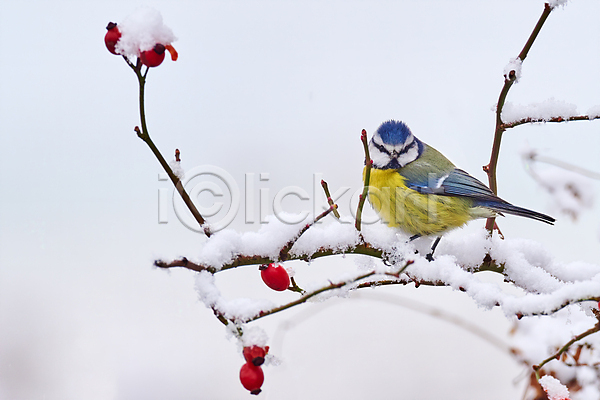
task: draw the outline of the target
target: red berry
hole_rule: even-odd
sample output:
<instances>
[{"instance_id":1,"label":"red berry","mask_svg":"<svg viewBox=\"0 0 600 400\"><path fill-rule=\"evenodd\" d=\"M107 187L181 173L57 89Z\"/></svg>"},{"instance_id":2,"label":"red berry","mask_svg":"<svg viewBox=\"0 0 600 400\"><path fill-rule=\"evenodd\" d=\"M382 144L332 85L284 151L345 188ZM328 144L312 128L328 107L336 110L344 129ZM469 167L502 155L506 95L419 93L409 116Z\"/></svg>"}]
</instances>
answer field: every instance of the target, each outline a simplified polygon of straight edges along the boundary
<instances>
[{"instance_id":1,"label":"red berry","mask_svg":"<svg viewBox=\"0 0 600 400\"><path fill-rule=\"evenodd\" d=\"M264 375L261 367L255 365L251 363L245 363L242 367L240 371L240 380L243 386L253 394L258 395L261 391L260 387L261 387L264 381Z\"/></svg>"},{"instance_id":2,"label":"red berry","mask_svg":"<svg viewBox=\"0 0 600 400\"><path fill-rule=\"evenodd\" d=\"M118 28L116 23L110 22L107 26L107 32L104 39L105 40L105 44L108 50L113 54L118 55L115 50L115 47L121 36L121 34Z\"/></svg>"},{"instance_id":3,"label":"red berry","mask_svg":"<svg viewBox=\"0 0 600 400\"><path fill-rule=\"evenodd\" d=\"M286 270L280 265L273 264L269 264L268 266L263 265L259 268L261 271L261 276L266 285L270 288L277 291L284 291L289 287L290 283L290 279L288 274Z\"/></svg>"},{"instance_id":4,"label":"red berry","mask_svg":"<svg viewBox=\"0 0 600 400\"><path fill-rule=\"evenodd\" d=\"M160 65L163 61L165 57L165 46L161 44L156 44L152 49L142 52L141 53L140 57L143 64L149 67L155 67Z\"/></svg>"},{"instance_id":5,"label":"red berry","mask_svg":"<svg viewBox=\"0 0 600 400\"><path fill-rule=\"evenodd\" d=\"M265 348L255 345L247 347L243 347L243 354L246 361L255 365L255 366L259 366L263 364L265 360L265 356L268 352L270 346L266 346Z\"/></svg>"}]
</instances>

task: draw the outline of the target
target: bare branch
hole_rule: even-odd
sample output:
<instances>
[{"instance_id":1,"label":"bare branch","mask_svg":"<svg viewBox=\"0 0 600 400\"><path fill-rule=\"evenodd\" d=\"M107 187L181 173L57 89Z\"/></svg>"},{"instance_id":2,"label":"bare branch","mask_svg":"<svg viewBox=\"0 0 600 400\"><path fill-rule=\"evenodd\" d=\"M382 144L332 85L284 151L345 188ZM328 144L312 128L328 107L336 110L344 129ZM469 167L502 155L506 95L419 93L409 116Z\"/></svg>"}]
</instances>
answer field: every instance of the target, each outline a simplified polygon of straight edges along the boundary
<instances>
[{"instance_id":1,"label":"bare branch","mask_svg":"<svg viewBox=\"0 0 600 400\"><path fill-rule=\"evenodd\" d=\"M504 84L499 97L496 109L496 125L492 151L489 164L483 167L488 176L489 186L493 193L498 194L496 173L502 135L506 129L502 121L501 115L508 93L511 87L516 80L516 71L510 71L505 78ZM519 60L524 61L527 55L538 35L543 25L553 9L547 2L543 12L518 57ZM486 224L486 228L491 235L495 222L495 218L488 218Z\"/></svg>"},{"instance_id":2,"label":"bare branch","mask_svg":"<svg viewBox=\"0 0 600 400\"><path fill-rule=\"evenodd\" d=\"M143 75L141 72L141 63L140 58L135 66L124 56L127 63L133 70L138 78L139 86L139 106L141 125L141 130L137 125L134 129L139 138L143 140L149 147L167 174L180 195L182 199L208 238L211 234L211 230L203 217L197 209L186 191L179 177L174 174L171 168L150 137L147 127L145 112L145 84L148 67Z\"/></svg>"},{"instance_id":3,"label":"bare branch","mask_svg":"<svg viewBox=\"0 0 600 400\"><path fill-rule=\"evenodd\" d=\"M377 275L377 271L371 271L353 279L336 283L331 283L329 285L313 291L304 295L298 299L267 311L262 311L256 316L246 320L245 322L250 322L285 310L300 304L304 303L315 296L325 292L341 288L345 286L351 286L367 278ZM414 262L412 260L408 260L399 272L384 274L395 277L399 283L398 276L403 271ZM354 289L367 287L369 286L362 286L359 283ZM405 285L408 282L404 282Z\"/></svg>"},{"instance_id":4,"label":"bare branch","mask_svg":"<svg viewBox=\"0 0 600 400\"><path fill-rule=\"evenodd\" d=\"M560 356L567 351L570 347L572 345L578 341L583 339L588 336L592 334L600 331L600 320L595 326L580 334L576 336L568 342L554 354L544 360L539 364L532 367L535 372L536 376L539 381L539 377L540 378L538 373L541 368L546 364L551 361L555 359L560 359Z\"/></svg>"},{"instance_id":5,"label":"bare branch","mask_svg":"<svg viewBox=\"0 0 600 400\"><path fill-rule=\"evenodd\" d=\"M364 181L364 185L362 193L359 198L359 201L357 209L355 225L357 231L361 232L361 227L362 213L365 201L368 194L369 187L370 181L370 175L373 163L372 159L370 157L367 138L367 133L364 128L361 133L361 141L362 141L365 154L365 164Z\"/></svg>"},{"instance_id":6,"label":"bare branch","mask_svg":"<svg viewBox=\"0 0 600 400\"><path fill-rule=\"evenodd\" d=\"M333 207L334 203L329 190L327 182L323 180L321 180L321 185L325 193L329 205ZM340 215L336 207L333 211L334 216L338 219L340 218Z\"/></svg>"}]
</instances>

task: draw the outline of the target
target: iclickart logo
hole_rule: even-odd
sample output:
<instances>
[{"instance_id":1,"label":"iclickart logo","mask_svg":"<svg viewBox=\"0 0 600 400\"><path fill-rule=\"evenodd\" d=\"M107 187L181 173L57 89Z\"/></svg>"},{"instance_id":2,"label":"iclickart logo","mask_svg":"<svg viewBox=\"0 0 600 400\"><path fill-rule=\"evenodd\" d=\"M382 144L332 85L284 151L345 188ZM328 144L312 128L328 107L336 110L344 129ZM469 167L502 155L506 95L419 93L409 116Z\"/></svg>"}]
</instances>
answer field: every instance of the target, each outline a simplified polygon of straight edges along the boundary
<instances>
[{"instance_id":1,"label":"iclickart logo","mask_svg":"<svg viewBox=\"0 0 600 400\"><path fill-rule=\"evenodd\" d=\"M323 173L313 173L312 187L308 190L299 186L293 185L277 188L270 187L270 172L248 172L244 174L243 191L231 174L223 168L212 165L201 165L186 171L182 183L201 215L207 219L213 232L224 229L234 221L240 212L244 213L244 224L268 223L270 214L285 224L297 224L307 219L309 215L315 216L328 209L329 207L321 185ZM163 224L169 223L172 209L178 221L192 231L200 232L199 226L173 187L166 186L158 188L158 223ZM341 187L331 192L331 198L338 206L338 210L341 216L339 223L354 224L359 195L362 191L362 186L357 188ZM363 217L362 223L373 224L380 220L376 213L366 213ZM168 176L162 172L158 178L159 182L170 183ZM287 210L285 204L293 203L297 206Z\"/></svg>"}]
</instances>

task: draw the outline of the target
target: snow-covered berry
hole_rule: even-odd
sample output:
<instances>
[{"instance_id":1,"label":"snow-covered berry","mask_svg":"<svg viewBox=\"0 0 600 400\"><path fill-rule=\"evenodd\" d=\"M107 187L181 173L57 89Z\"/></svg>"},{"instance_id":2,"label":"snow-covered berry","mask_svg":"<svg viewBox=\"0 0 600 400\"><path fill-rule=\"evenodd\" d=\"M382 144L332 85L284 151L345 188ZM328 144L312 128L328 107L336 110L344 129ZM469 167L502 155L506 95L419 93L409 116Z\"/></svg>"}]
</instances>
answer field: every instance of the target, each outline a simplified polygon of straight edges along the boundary
<instances>
[{"instance_id":1,"label":"snow-covered berry","mask_svg":"<svg viewBox=\"0 0 600 400\"><path fill-rule=\"evenodd\" d=\"M161 44L156 44L152 49L145 51L141 52L140 57L143 64L149 67L155 67L160 65L163 61L165 57L165 46Z\"/></svg>"},{"instance_id":2,"label":"snow-covered berry","mask_svg":"<svg viewBox=\"0 0 600 400\"><path fill-rule=\"evenodd\" d=\"M255 345L251 346L243 347L243 354L246 361L255 365L255 366L259 366L263 364L265 360L265 357L269 350L269 346L263 347L265 348Z\"/></svg>"},{"instance_id":3,"label":"snow-covered berry","mask_svg":"<svg viewBox=\"0 0 600 400\"><path fill-rule=\"evenodd\" d=\"M118 28L116 23L112 22L109 22L106 28L107 32L104 39L105 40L105 44L108 50L113 54L118 55L115 49L117 43L121 37L121 33Z\"/></svg>"}]
</instances>

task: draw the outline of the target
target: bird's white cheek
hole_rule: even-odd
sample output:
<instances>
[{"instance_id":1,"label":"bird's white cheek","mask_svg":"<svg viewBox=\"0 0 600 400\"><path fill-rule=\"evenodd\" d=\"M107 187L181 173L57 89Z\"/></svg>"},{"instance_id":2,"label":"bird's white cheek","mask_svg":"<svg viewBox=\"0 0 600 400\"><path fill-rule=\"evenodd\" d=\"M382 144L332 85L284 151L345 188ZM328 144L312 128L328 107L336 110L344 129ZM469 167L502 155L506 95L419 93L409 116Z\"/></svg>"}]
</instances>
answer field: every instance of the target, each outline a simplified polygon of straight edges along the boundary
<instances>
[{"instance_id":1,"label":"bird's white cheek","mask_svg":"<svg viewBox=\"0 0 600 400\"><path fill-rule=\"evenodd\" d=\"M417 159L419 155L419 151L417 146L413 146L413 147L409 149L406 153L400 155L397 160L401 167L403 167L409 163L416 160Z\"/></svg>"},{"instance_id":2,"label":"bird's white cheek","mask_svg":"<svg viewBox=\"0 0 600 400\"><path fill-rule=\"evenodd\" d=\"M376 148L374 146L370 146L370 154L372 161L373 159L373 164L377 169L377 167L381 168L389 163L390 159L389 155L386 154L380 151Z\"/></svg>"}]
</instances>

